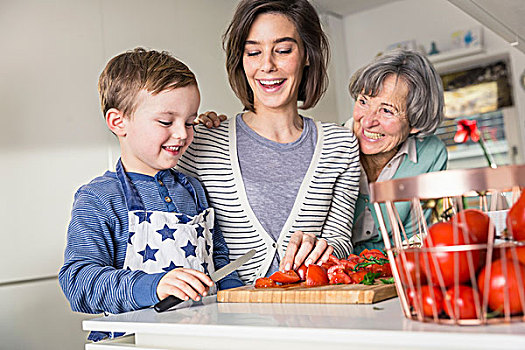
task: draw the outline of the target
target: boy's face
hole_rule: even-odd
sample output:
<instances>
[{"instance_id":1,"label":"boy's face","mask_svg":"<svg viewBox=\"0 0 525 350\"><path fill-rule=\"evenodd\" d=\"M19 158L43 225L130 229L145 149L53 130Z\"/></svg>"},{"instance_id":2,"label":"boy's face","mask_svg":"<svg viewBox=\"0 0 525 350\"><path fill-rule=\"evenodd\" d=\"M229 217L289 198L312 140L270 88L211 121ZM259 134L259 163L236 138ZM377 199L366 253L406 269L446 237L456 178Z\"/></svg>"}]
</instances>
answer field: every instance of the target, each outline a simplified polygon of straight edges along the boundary
<instances>
[{"instance_id":1,"label":"boy's face","mask_svg":"<svg viewBox=\"0 0 525 350\"><path fill-rule=\"evenodd\" d=\"M123 134L119 136L121 147L121 158L126 171L139 173L153 176L159 171L174 167L193 140L193 122L196 117L200 101L200 94L197 86L193 84L188 86L161 92L155 95L142 90L137 96L137 107L132 117L123 118Z\"/></svg>"}]
</instances>

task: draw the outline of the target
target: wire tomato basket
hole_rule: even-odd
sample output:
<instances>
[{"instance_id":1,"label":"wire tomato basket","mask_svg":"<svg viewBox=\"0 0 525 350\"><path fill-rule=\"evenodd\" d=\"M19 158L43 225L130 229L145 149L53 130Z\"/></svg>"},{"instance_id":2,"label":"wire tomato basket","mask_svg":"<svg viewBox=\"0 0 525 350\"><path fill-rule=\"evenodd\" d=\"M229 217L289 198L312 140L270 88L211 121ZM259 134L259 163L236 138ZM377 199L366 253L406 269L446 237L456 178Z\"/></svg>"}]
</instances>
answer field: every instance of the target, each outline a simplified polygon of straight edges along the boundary
<instances>
[{"instance_id":1,"label":"wire tomato basket","mask_svg":"<svg viewBox=\"0 0 525 350\"><path fill-rule=\"evenodd\" d=\"M520 197L521 189L525 188L525 165L443 171L370 184L373 203L405 317L418 321L462 325L475 325L521 321L525 321L525 239L517 236L518 229L505 228L506 218L510 208L518 201L525 202L525 193Z\"/></svg>"}]
</instances>

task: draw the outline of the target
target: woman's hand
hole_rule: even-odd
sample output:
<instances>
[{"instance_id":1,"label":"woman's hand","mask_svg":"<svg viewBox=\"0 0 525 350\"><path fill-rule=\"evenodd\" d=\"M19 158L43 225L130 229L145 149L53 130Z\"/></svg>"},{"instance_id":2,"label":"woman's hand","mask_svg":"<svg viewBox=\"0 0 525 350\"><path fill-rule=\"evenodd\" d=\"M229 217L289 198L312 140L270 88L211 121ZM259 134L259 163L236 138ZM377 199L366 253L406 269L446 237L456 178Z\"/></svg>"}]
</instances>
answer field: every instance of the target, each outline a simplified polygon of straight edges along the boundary
<instances>
[{"instance_id":1,"label":"woman's hand","mask_svg":"<svg viewBox=\"0 0 525 350\"><path fill-rule=\"evenodd\" d=\"M196 301L200 300L200 295L205 296L209 288L213 285L213 281L205 274L196 270L184 268L177 268L164 275L157 286L157 294L160 300L162 300L170 295L173 295L178 298L183 300L187 300L190 298Z\"/></svg>"},{"instance_id":2,"label":"woman's hand","mask_svg":"<svg viewBox=\"0 0 525 350\"><path fill-rule=\"evenodd\" d=\"M320 264L327 261L330 255L334 250L332 246L328 245L327 241L323 239L318 239L315 235L296 230L291 237L285 255L280 264L280 270L285 271L295 269L304 263L307 266L313 263Z\"/></svg>"},{"instance_id":3,"label":"woman's hand","mask_svg":"<svg viewBox=\"0 0 525 350\"><path fill-rule=\"evenodd\" d=\"M207 128L218 127L221 123L223 121L227 119L227 118L224 114L217 115L216 112L212 111L208 111L206 112L201 114L195 119L194 124L202 124L206 126Z\"/></svg>"}]
</instances>

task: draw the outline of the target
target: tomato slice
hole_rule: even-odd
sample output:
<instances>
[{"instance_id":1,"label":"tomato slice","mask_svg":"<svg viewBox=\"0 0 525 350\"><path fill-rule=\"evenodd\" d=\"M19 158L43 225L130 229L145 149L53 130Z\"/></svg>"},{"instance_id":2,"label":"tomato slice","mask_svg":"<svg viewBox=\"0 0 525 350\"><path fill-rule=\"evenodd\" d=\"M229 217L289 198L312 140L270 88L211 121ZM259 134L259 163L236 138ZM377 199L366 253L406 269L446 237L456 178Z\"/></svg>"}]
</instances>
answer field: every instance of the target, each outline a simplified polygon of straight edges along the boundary
<instances>
[{"instance_id":1,"label":"tomato slice","mask_svg":"<svg viewBox=\"0 0 525 350\"><path fill-rule=\"evenodd\" d=\"M329 282L331 284L351 284L352 282L351 278L344 272L337 272L330 277Z\"/></svg>"},{"instance_id":2,"label":"tomato slice","mask_svg":"<svg viewBox=\"0 0 525 350\"><path fill-rule=\"evenodd\" d=\"M370 249L365 249L361 252L360 257L363 258L370 258L372 257L380 259L388 259L388 257L381 251L377 249L373 249L369 250Z\"/></svg>"},{"instance_id":3,"label":"tomato slice","mask_svg":"<svg viewBox=\"0 0 525 350\"><path fill-rule=\"evenodd\" d=\"M359 261L360 257L359 255L354 254L350 254L347 258L346 260L353 262L354 261Z\"/></svg>"},{"instance_id":4,"label":"tomato slice","mask_svg":"<svg viewBox=\"0 0 525 350\"><path fill-rule=\"evenodd\" d=\"M350 279L351 277L352 283L358 284L361 283L364 279L365 275L369 272L367 271L357 271L359 272L354 272L349 274Z\"/></svg>"},{"instance_id":5,"label":"tomato slice","mask_svg":"<svg viewBox=\"0 0 525 350\"><path fill-rule=\"evenodd\" d=\"M278 286L275 281L267 277L261 277L263 278L258 278L255 282L254 288L269 288L278 287Z\"/></svg>"},{"instance_id":6,"label":"tomato slice","mask_svg":"<svg viewBox=\"0 0 525 350\"><path fill-rule=\"evenodd\" d=\"M340 262L340 260L336 257L333 255L329 255L329 257L328 262L332 264L339 264Z\"/></svg>"},{"instance_id":7,"label":"tomato slice","mask_svg":"<svg viewBox=\"0 0 525 350\"><path fill-rule=\"evenodd\" d=\"M345 270L345 272L350 273L348 272L353 272L354 269L358 262L358 260L356 260L350 261L345 259L341 259L340 261L340 265L343 265Z\"/></svg>"},{"instance_id":8,"label":"tomato slice","mask_svg":"<svg viewBox=\"0 0 525 350\"><path fill-rule=\"evenodd\" d=\"M332 279L333 276L340 273L345 273L345 266L342 264L332 265L327 271L327 274L329 279Z\"/></svg>"},{"instance_id":9,"label":"tomato slice","mask_svg":"<svg viewBox=\"0 0 525 350\"><path fill-rule=\"evenodd\" d=\"M277 271L270 276L268 277L275 282L281 283L284 284L288 284L297 282L301 280L300 276L294 271L292 270L288 270L290 271L281 272L283 271Z\"/></svg>"},{"instance_id":10,"label":"tomato slice","mask_svg":"<svg viewBox=\"0 0 525 350\"><path fill-rule=\"evenodd\" d=\"M303 264L297 268L296 271L296 272L300 278L301 281L305 281L306 279L307 266Z\"/></svg>"},{"instance_id":11,"label":"tomato slice","mask_svg":"<svg viewBox=\"0 0 525 350\"><path fill-rule=\"evenodd\" d=\"M309 286L320 286L328 284L329 282L328 276L326 270L322 267L314 264L310 264L307 269L306 280L306 285Z\"/></svg>"}]
</instances>

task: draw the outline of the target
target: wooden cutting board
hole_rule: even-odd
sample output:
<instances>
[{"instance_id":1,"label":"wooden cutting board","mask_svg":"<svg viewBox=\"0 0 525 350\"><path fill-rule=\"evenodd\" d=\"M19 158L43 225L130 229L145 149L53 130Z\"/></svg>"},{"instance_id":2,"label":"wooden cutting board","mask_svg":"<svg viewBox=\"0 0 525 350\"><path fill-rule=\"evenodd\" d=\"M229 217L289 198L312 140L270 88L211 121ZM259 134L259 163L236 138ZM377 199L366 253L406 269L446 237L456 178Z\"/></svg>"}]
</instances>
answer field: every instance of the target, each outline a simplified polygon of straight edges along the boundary
<instances>
[{"instance_id":1,"label":"wooden cutting board","mask_svg":"<svg viewBox=\"0 0 525 350\"><path fill-rule=\"evenodd\" d=\"M288 287L255 289L253 286L246 286L219 291L217 297L217 302L242 303L301 303L342 304L371 304L397 296L396 288L394 284L381 284L370 285L354 284L329 285L317 287L305 287L301 285L293 285Z\"/></svg>"}]
</instances>

